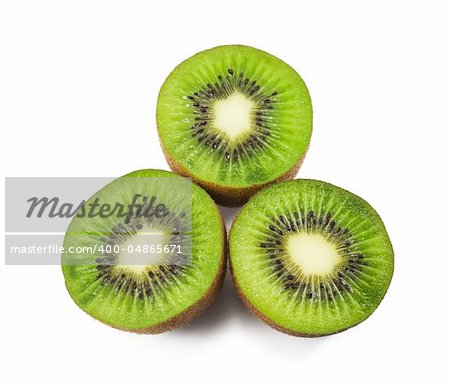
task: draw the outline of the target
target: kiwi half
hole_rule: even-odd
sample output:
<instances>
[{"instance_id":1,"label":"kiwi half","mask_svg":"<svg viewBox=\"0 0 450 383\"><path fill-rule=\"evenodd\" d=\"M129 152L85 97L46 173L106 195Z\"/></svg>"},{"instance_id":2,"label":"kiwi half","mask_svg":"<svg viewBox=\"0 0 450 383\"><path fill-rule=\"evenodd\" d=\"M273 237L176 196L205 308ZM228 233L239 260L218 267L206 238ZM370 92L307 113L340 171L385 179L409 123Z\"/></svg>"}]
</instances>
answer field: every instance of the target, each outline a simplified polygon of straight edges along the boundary
<instances>
[{"instance_id":1,"label":"kiwi half","mask_svg":"<svg viewBox=\"0 0 450 383\"><path fill-rule=\"evenodd\" d=\"M173 170L191 178L207 190L218 203L225 205L241 205L256 191L273 182L292 178L297 172L308 148L312 130L312 107L307 87L300 76L286 63L267 53L251 47L238 45L216 47L196 54L177 66L168 77L160 90L157 106L157 123L160 140L168 163Z\"/></svg>"},{"instance_id":2,"label":"kiwi half","mask_svg":"<svg viewBox=\"0 0 450 383\"><path fill-rule=\"evenodd\" d=\"M232 225L229 242L230 264L234 282L241 297L252 312L278 330L296 336L318 336L336 333L357 325L371 315L384 297L393 275L394 257L390 240L381 219L369 204L354 194L327 183L313 180L295 180L280 183L269 187L253 196L240 212Z\"/></svg>"},{"instance_id":3,"label":"kiwi half","mask_svg":"<svg viewBox=\"0 0 450 383\"><path fill-rule=\"evenodd\" d=\"M109 217L76 216L68 228L64 242L65 251L62 256L63 270L66 286L71 296L78 306L91 316L113 327L138 333L157 333L166 331L184 324L199 314L212 302L222 283L225 270L226 233L221 216L215 203L204 190L184 178L169 172L158 170L141 170L126 175L113 181L91 197L84 205L88 207L96 200L103 205L107 203L114 207L117 203L127 206L132 203L135 196L139 196L142 208L127 209L132 212L128 217L114 214ZM131 256L141 255L146 262L129 262ZM70 254L71 249L90 249L93 253L83 250L83 254Z\"/></svg>"}]
</instances>

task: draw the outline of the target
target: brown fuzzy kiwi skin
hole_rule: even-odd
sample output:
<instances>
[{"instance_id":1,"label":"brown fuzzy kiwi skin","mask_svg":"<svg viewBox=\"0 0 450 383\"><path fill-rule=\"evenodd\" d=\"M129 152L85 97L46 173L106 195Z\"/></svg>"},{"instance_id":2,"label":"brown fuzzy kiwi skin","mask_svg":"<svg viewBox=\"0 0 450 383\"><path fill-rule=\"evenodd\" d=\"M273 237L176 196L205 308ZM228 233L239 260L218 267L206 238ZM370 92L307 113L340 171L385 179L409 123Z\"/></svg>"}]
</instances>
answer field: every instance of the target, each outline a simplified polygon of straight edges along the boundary
<instances>
[{"instance_id":1,"label":"brown fuzzy kiwi skin","mask_svg":"<svg viewBox=\"0 0 450 383\"><path fill-rule=\"evenodd\" d=\"M170 331L185 325L192 320L197 317L211 305L215 299L223 284L226 270L227 258L227 235L224 221L219 209L216 204L217 212L221 220L222 232L222 249L221 260L217 274L211 285L202 298L182 312L166 321L147 328L134 329L126 328L118 326L114 326L109 323L102 321L101 322L113 328L133 333L142 334L159 334L165 332Z\"/></svg>"},{"instance_id":2,"label":"brown fuzzy kiwi skin","mask_svg":"<svg viewBox=\"0 0 450 383\"><path fill-rule=\"evenodd\" d=\"M257 184L247 187L242 188L222 186L208 181L197 178L194 174L191 173L171 156L160 139L160 144L167 162L172 171L182 176L191 178L195 183L199 185L208 192L211 197L221 206L235 207L244 205L254 193L272 184L282 181L293 179L298 172L307 153L309 146L306 149L303 155L293 167L277 178L262 184Z\"/></svg>"}]
</instances>

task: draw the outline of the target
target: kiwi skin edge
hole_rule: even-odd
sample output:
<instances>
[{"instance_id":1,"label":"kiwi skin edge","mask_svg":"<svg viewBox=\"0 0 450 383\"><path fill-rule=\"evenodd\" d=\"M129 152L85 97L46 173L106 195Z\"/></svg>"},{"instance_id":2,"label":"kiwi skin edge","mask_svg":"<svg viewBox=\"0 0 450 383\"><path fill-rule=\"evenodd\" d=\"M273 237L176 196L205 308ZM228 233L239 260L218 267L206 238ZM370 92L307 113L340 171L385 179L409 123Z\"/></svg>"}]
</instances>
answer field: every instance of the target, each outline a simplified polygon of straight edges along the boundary
<instances>
[{"instance_id":1,"label":"kiwi skin edge","mask_svg":"<svg viewBox=\"0 0 450 383\"><path fill-rule=\"evenodd\" d=\"M249 311L253 314L258 318L266 323L271 327L285 334L298 337L312 338L316 338L323 337L340 333L358 325L365 321L368 317L362 321L346 328L340 330L332 333L316 334L307 334L293 331L278 325L259 311L256 308L245 296L242 292L233 273L232 265L229 259L229 267L233 283L239 297L245 305Z\"/></svg>"},{"instance_id":2,"label":"kiwi skin edge","mask_svg":"<svg viewBox=\"0 0 450 383\"><path fill-rule=\"evenodd\" d=\"M125 328L112 325L103 321L99 321L111 327L128 332L142 334L157 334L169 331L185 325L193 319L197 317L211 305L215 299L223 284L226 270L227 258L227 235L225 225L221 214L217 205L216 206L217 212L220 218L222 226L222 236L223 250L221 256L221 260L217 274L209 288L202 298L182 312L166 321L147 328L135 329Z\"/></svg>"},{"instance_id":3,"label":"kiwi skin edge","mask_svg":"<svg viewBox=\"0 0 450 383\"><path fill-rule=\"evenodd\" d=\"M179 163L172 158L164 146L164 145L160 138L160 144L167 162L172 171L182 176L191 178L196 183L206 190L210 195L219 205L231 207L241 206L247 202L250 197L258 191L272 184L282 181L293 179L298 172L309 149L309 144L303 155L295 165L289 170L277 178L262 184L257 184L247 187L242 188L223 186L204 180L197 178Z\"/></svg>"},{"instance_id":4,"label":"kiwi skin edge","mask_svg":"<svg viewBox=\"0 0 450 383\"><path fill-rule=\"evenodd\" d=\"M251 313L274 329L286 334L297 337L314 338L322 337L337 334L347 330L360 324L366 320L375 312L376 308L370 315L360 322L348 327L332 333L314 334L309 334L298 332L293 331L289 329L283 327L277 324L258 310L246 297L242 291L234 275L231 259L231 257L229 253L230 249L228 249L228 265L233 283L239 297L242 301L246 307ZM236 221L235 219L228 232L231 233L234 224ZM381 304L382 300L381 300L377 307Z\"/></svg>"},{"instance_id":5,"label":"kiwi skin edge","mask_svg":"<svg viewBox=\"0 0 450 383\"><path fill-rule=\"evenodd\" d=\"M231 261L229 261L229 267L233 283L239 297L245 305L248 310L258 318L263 321L276 330L289 335L299 337L316 338L334 334L347 330L345 329L341 330L335 333L329 334L308 334L296 332L280 326L260 312L245 296L242 292L238 284L233 272Z\"/></svg>"},{"instance_id":6,"label":"kiwi skin edge","mask_svg":"<svg viewBox=\"0 0 450 383\"><path fill-rule=\"evenodd\" d=\"M333 335L331 334L319 334L315 335L311 334L307 334L296 332L280 326L260 312L246 297L242 291L234 275L231 259L231 255L228 255L228 265L233 283L234 286L239 297L249 311L258 318L276 330L289 335L299 337L305 337L312 338L321 337L327 335ZM296 166L297 166L297 171L303 160L304 156L303 157ZM229 230L230 234L236 220L234 220ZM306 156L307 149L305 153ZM344 329L340 331L344 331Z\"/></svg>"}]
</instances>

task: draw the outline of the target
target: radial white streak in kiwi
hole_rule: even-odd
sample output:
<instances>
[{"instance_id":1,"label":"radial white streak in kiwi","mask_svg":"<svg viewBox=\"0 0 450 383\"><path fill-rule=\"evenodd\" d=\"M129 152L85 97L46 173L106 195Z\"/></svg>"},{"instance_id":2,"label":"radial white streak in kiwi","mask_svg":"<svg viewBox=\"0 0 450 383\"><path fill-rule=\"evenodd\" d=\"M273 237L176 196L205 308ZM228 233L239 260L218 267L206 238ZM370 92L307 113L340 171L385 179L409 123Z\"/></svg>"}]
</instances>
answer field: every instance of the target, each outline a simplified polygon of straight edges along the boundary
<instances>
[{"instance_id":1,"label":"radial white streak in kiwi","mask_svg":"<svg viewBox=\"0 0 450 383\"><path fill-rule=\"evenodd\" d=\"M321 234L315 233L310 233L302 232L302 233L291 235L287 240L287 250L292 259L299 267L306 276L312 276L316 275L321 276L325 276L333 272L338 264L342 262L342 257L339 255L338 250L334 244L326 240Z\"/></svg>"},{"instance_id":2,"label":"radial white streak in kiwi","mask_svg":"<svg viewBox=\"0 0 450 383\"><path fill-rule=\"evenodd\" d=\"M163 251L159 252L156 250L158 245L163 246L169 243L166 240L167 235L162 232L151 232L141 231L134 235L120 246L120 250L117 257L117 264L115 267L117 272L122 273L124 272L128 274L137 277L143 276L150 266L156 266L164 264L164 258L168 256ZM152 247L156 251L151 252Z\"/></svg>"},{"instance_id":3,"label":"radial white streak in kiwi","mask_svg":"<svg viewBox=\"0 0 450 383\"><path fill-rule=\"evenodd\" d=\"M250 100L239 92L235 92L225 99L216 101L214 105L214 124L215 128L223 132L232 140L233 140L245 133L249 133L252 128L252 113L255 106L253 101Z\"/></svg>"}]
</instances>

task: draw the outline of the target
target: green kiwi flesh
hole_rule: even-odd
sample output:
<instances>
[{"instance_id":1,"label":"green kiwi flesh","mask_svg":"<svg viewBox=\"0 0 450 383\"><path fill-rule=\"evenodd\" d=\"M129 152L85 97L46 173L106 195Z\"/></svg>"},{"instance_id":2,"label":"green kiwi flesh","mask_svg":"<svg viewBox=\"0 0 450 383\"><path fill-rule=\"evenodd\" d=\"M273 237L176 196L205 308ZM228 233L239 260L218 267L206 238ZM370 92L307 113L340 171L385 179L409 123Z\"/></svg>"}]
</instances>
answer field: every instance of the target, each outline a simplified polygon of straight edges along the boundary
<instances>
[{"instance_id":1,"label":"green kiwi flesh","mask_svg":"<svg viewBox=\"0 0 450 383\"><path fill-rule=\"evenodd\" d=\"M116 215L107 218L93 217L75 217L69 225L64 242L64 248L87 246L92 249L97 244L98 250L89 256L94 262L74 262L67 252L62 255L62 267L67 289L75 303L89 315L115 328L140 333L159 333L181 326L202 312L213 300L222 283L225 270L226 233L221 216L215 203L205 191L191 182L186 187L186 179L175 174L160 170L140 170L118 178L93 195L84 205L88 206L97 198L103 203L129 205L136 195L155 197L157 202L165 205L170 213L163 217L143 217L135 212L128 221ZM121 264L118 253L125 250L100 252L101 245L125 249L138 238L141 246L149 243L147 237L143 237L145 228L150 226L158 231L166 243L180 244L182 252L174 262L175 254L164 255L163 261L157 264L141 264L134 266ZM179 190L183 188L190 188L185 195Z\"/></svg>"},{"instance_id":2,"label":"green kiwi flesh","mask_svg":"<svg viewBox=\"0 0 450 383\"><path fill-rule=\"evenodd\" d=\"M251 47L238 45L216 47L196 54L178 65L167 78L160 91L157 106L157 123L160 140L167 160L173 170L183 175L191 177L211 194L215 200L224 205L241 205L255 192L271 182L292 178L296 173L308 148L312 130L312 108L308 89L300 76L286 63L267 53Z\"/></svg>"},{"instance_id":3,"label":"green kiwi flesh","mask_svg":"<svg viewBox=\"0 0 450 383\"><path fill-rule=\"evenodd\" d=\"M232 225L229 242L230 265L234 282L240 295L252 312L278 330L297 336L319 336L337 333L360 323L372 314L382 300L390 284L394 267L393 248L383 223L373 208L360 197L330 184L313 180L296 180L278 183L258 192L242 209Z\"/></svg>"}]
</instances>

